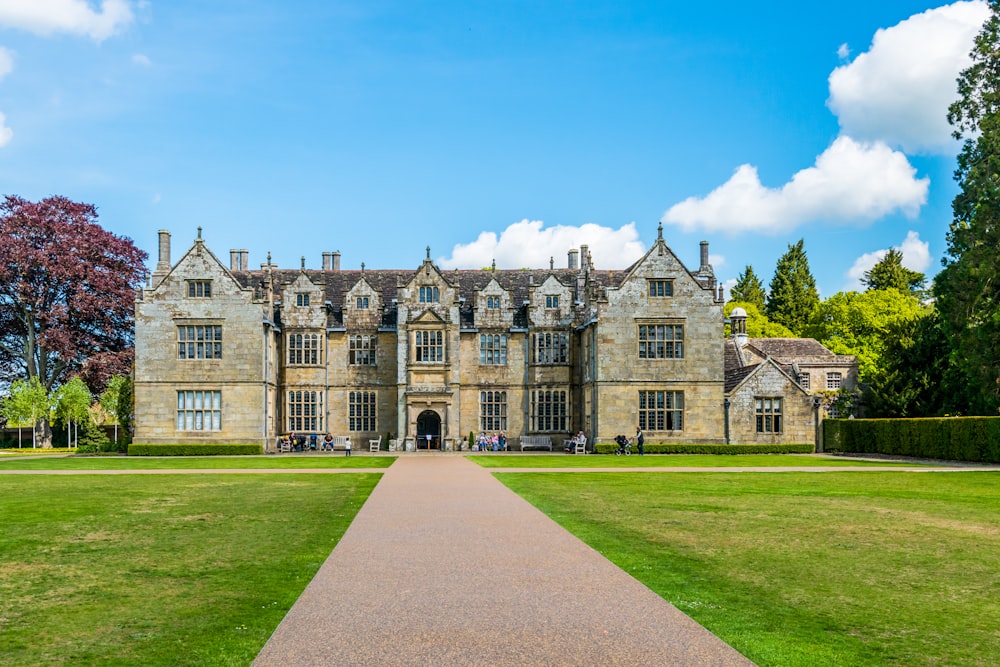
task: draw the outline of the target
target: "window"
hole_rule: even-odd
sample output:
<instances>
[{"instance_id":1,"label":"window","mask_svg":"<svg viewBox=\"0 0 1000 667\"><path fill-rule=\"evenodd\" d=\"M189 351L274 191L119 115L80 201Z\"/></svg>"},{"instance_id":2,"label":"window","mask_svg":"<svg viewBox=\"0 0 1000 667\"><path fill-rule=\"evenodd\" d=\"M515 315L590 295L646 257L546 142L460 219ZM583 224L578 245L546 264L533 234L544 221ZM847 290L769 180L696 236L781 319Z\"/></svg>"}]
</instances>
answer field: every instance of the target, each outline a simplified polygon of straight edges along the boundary
<instances>
[{"instance_id":1,"label":"window","mask_svg":"<svg viewBox=\"0 0 1000 667\"><path fill-rule=\"evenodd\" d=\"M683 358L683 325L639 325L639 359Z\"/></svg>"},{"instance_id":2,"label":"window","mask_svg":"<svg viewBox=\"0 0 1000 667\"><path fill-rule=\"evenodd\" d=\"M669 297L673 296L673 280L648 280L648 293L649 297Z\"/></svg>"},{"instance_id":3,"label":"window","mask_svg":"<svg viewBox=\"0 0 1000 667\"><path fill-rule=\"evenodd\" d=\"M537 432L565 432L567 428L567 392L563 390L533 390L531 394L531 430Z\"/></svg>"},{"instance_id":4,"label":"window","mask_svg":"<svg viewBox=\"0 0 1000 667\"><path fill-rule=\"evenodd\" d=\"M506 391L480 391L480 430L485 432L502 431L507 430L507 404Z\"/></svg>"},{"instance_id":5,"label":"window","mask_svg":"<svg viewBox=\"0 0 1000 667\"><path fill-rule=\"evenodd\" d=\"M193 298L211 298L211 281L207 280L193 280L188 282L188 297Z\"/></svg>"},{"instance_id":6,"label":"window","mask_svg":"<svg viewBox=\"0 0 1000 667\"><path fill-rule=\"evenodd\" d=\"M443 362L444 358L443 351L443 333L440 331L415 331L414 348L415 353L414 358L416 362L426 363L437 362Z\"/></svg>"},{"instance_id":7,"label":"window","mask_svg":"<svg viewBox=\"0 0 1000 667\"><path fill-rule=\"evenodd\" d=\"M222 359L222 327L218 325L179 325L178 330L178 359Z\"/></svg>"},{"instance_id":8,"label":"window","mask_svg":"<svg viewBox=\"0 0 1000 667\"><path fill-rule=\"evenodd\" d=\"M439 288L437 287L424 286L419 288L419 301L422 303L435 303L439 302Z\"/></svg>"},{"instance_id":9,"label":"window","mask_svg":"<svg viewBox=\"0 0 1000 667\"><path fill-rule=\"evenodd\" d=\"M360 310L365 310L369 309L369 297L357 297L356 302L356 308Z\"/></svg>"},{"instance_id":10,"label":"window","mask_svg":"<svg viewBox=\"0 0 1000 667\"><path fill-rule=\"evenodd\" d=\"M351 391L349 395L349 431L354 432L376 432L376 393L368 391Z\"/></svg>"},{"instance_id":11,"label":"window","mask_svg":"<svg viewBox=\"0 0 1000 667\"><path fill-rule=\"evenodd\" d=\"M837 390L841 388L842 384L842 374L838 372L828 372L827 375L826 388L829 390Z\"/></svg>"},{"instance_id":12,"label":"window","mask_svg":"<svg viewBox=\"0 0 1000 667\"><path fill-rule=\"evenodd\" d=\"M349 365L376 365L376 350L377 336L373 335L351 335L349 338Z\"/></svg>"},{"instance_id":13,"label":"window","mask_svg":"<svg viewBox=\"0 0 1000 667\"><path fill-rule=\"evenodd\" d=\"M486 300L486 305L487 309L500 309L500 296L488 296Z\"/></svg>"},{"instance_id":14,"label":"window","mask_svg":"<svg viewBox=\"0 0 1000 667\"><path fill-rule=\"evenodd\" d=\"M559 309L559 295L546 295L545 299L546 305L546 309Z\"/></svg>"},{"instance_id":15,"label":"window","mask_svg":"<svg viewBox=\"0 0 1000 667\"><path fill-rule=\"evenodd\" d=\"M221 391L177 391L177 431L221 431Z\"/></svg>"},{"instance_id":16,"label":"window","mask_svg":"<svg viewBox=\"0 0 1000 667\"><path fill-rule=\"evenodd\" d=\"M782 398L778 397L755 397L756 432L761 433L780 433L782 429L782 417L781 410Z\"/></svg>"},{"instance_id":17,"label":"window","mask_svg":"<svg viewBox=\"0 0 1000 667\"><path fill-rule=\"evenodd\" d=\"M316 365L320 363L321 359L321 355L319 350L320 338L319 334L290 334L288 338L288 363L291 365Z\"/></svg>"},{"instance_id":18,"label":"window","mask_svg":"<svg viewBox=\"0 0 1000 667\"><path fill-rule=\"evenodd\" d=\"M538 333L533 335L533 362L537 364L563 364L568 363L568 336L564 333Z\"/></svg>"},{"instance_id":19,"label":"window","mask_svg":"<svg viewBox=\"0 0 1000 667\"><path fill-rule=\"evenodd\" d=\"M507 365L507 346L508 342L507 335L503 334L482 334L480 337L480 364L491 365Z\"/></svg>"},{"instance_id":20,"label":"window","mask_svg":"<svg viewBox=\"0 0 1000 667\"><path fill-rule=\"evenodd\" d=\"M322 392L309 390L296 390L288 392L287 410L289 431L319 432L323 430L322 405L323 396Z\"/></svg>"},{"instance_id":21,"label":"window","mask_svg":"<svg viewBox=\"0 0 1000 667\"><path fill-rule=\"evenodd\" d=\"M657 431L678 431L683 430L683 391L639 391L639 427L644 430Z\"/></svg>"},{"instance_id":22,"label":"window","mask_svg":"<svg viewBox=\"0 0 1000 667\"><path fill-rule=\"evenodd\" d=\"M310 305L310 295L306 293L296 293L296 305L299 307L306 307Z\"/></svg>"},{"instance_id":23,"label":"window","mask_svg":"<svg viewBox=\"0 0 1000 667\"><path fill-rule=\"evenodd\" d=\"M799 384L801 388L807 391L811 389L811 378L810 374L806 373L801 373L799 377Z\"/></svg>"}]
</instances>

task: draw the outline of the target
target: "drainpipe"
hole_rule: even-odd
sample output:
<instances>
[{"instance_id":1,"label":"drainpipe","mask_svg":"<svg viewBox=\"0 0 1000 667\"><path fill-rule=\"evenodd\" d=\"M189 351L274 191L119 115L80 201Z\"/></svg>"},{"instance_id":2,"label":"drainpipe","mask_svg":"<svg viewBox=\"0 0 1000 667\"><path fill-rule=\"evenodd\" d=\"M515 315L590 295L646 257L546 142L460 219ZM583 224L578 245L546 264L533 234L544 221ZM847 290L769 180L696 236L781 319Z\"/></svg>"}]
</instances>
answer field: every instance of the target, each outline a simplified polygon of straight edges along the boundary
<instances>
[{"instance_id":1,"label":"drainpipe","mask_svg":"<svg viewBox=\"0 0 1000 667\"><path fill-rule=\"evenodd\" d=\"M730 410L731 402L728 397L724 399L724 432L725 444L730 444Z\"/></svg>"}]
</instances>

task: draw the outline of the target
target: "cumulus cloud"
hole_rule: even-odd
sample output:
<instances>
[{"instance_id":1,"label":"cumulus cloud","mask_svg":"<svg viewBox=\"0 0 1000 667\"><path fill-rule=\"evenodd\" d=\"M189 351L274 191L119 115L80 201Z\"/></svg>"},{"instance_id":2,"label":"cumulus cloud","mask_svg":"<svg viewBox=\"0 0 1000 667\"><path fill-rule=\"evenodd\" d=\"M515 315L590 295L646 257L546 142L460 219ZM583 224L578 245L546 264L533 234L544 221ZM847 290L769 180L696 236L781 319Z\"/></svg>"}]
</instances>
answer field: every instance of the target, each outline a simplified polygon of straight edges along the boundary
<instances>
[{"instance_id":1,"label":"cumulus cloud","mask_svg":"<svg viewBox=\"0 0 1000 667\"><path fill-rule=\"evenodd\" d=\"M134 17L130 0L102 0L99 12L92 8L87 0L0 0L0 26L22 29L40 35L63 33L86 35L99 42L111 36L132 22Z\"/></svg>"},{"instance_id":2,"label":"cumulus cloud","mask_svg":"<svg viewBox=\"0 0 1000 667\"><path fill-rule=\"evenodd\" d=\"M542 221L525 219L509 226L498 236L493 232L482 232L472 243L455 245L449 257L439 259L438 264L444 268L478 268L489 266L495 260L498 268L547 268L552 257L557 268L566 268L567 254L570 249L579 249L581 245L588 245L595 266L600 269L618 269L628 267L648 250L640 240L634 222L615 229L591 223L575 226L558 225L546 228Z\"/></svg>"},{"instance_id":3,"label":"cumulus cloud","mask_svg":"<svg viewBox=\"0 0 1000 667\"><path fill-rule=\"evenodd\" d=\"M990 12L985 2L958 2L917 14L889 28L877 30L868 51L861 54L851 62L835 69L829 77L830 96L827 105L837 116L843 133L861 140L883 141L910 154L921 152L952 154L956 149L946 117L948 105L957 98L955 79L970 62L969 55L974 39Z\"/></svg>"},{"instance_id":4,"label":"cumulus cloud","mask_svg":"<svg viewBox=\"0 0 1000 667\"><path fill-rule=\"evenodd\" d=\"M2 147L9 143L13 136L13 131L6 126L6 118L4 114L0 112L0 147Z\"/></svg>"},{"instance_id":5,"label":"cumulus cloud","mask_svg":"<svg viewBox=\"0 0 1000 667\"><path fill-rule=\"evenodd\" d=\"M924 273L931 264L932 260L928 243L921 240L917 232L910 230L901 244L895 247L902 255L902 264L905 268ZM863 289L862 280L865 273L870 270L887 255L889 249L881 249L863 255L856 259L846 275L849 281L843 290L848 291L859 291Z\"/></svg>"},{"instance_id":6,"label":"cumulus cloud","mask_svg":"<svg viewBox=\"0 0 1000 667\"><path fill-rule=\"evenodd\" d=\"M698 230L734 233L750 231L758 232L783 233L809 221L823 221L851 224L866 223L898 211L914 217L927 199L929 178L916 178L916 172L903 154L881 143L861 143L843 135L818 157L814 166L800 171L781 188L767 188L760 183L756 167L746 164L739 167L728 181L703 198L692 197L671 207L661 221L678 226L686 232Z\"/></svg>"},{"instance_id":7,"label":"cumulus cloud","mask_svg":"<svg viewBox=\"0 0 1000 667\"><path fill-rule=\"evenodd\" d=\"M843 43L838 47L837 54L841 60L845 60L850 57L851 51L847 43Z\"/></svg>"}]
</instances>

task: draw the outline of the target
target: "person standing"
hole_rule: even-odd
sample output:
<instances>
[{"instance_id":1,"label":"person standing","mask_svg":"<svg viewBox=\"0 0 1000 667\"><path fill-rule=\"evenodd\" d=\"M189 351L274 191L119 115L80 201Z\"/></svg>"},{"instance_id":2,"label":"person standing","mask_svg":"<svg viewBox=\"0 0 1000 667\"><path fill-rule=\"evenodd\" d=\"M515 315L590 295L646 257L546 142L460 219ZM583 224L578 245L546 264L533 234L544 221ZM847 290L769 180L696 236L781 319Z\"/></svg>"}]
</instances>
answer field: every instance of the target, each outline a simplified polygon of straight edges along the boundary
<instances>
[{"instance_id":1,"label":"person standing","mask_svg":"<svg viewBox=\"0 0 1000 667\"><path fill-rule=\"evenodd\" d=\"M350 458L351 454L351 441L349 437L345 440L345 456Z\"/></svg>"},{"instance_id":2,"label":"person standing","mask_svg":"<svg viewBox=\"0 0 1000 667\"><path fill-rule=\"evenodd\" d=\"M636 429L636 435L633 437L637 445L637 451L640 456L644 455L644 436L641 429L638 425Z\"/></svg>"}]
</instances>

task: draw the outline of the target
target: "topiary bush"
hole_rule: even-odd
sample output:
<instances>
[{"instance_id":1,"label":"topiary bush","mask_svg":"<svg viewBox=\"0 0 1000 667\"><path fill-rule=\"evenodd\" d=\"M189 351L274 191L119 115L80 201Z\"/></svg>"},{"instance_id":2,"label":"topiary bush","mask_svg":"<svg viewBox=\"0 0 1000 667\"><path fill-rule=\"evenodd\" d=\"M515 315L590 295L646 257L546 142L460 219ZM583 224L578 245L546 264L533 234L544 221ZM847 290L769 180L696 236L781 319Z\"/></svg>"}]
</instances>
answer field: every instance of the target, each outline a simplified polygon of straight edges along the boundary
<instances>
[{"instance_id":1,"label":"topiary bush","mask_svg":"<svg viewBox=\"0 0 1000 667\"><path fill-rule=\"evenodd\" d=\"M261 455L263 451L261 445L247 444L139 444L133 443L128 446L128 456L201 456L224 455Z\"/></svg>"}]
</instances>

